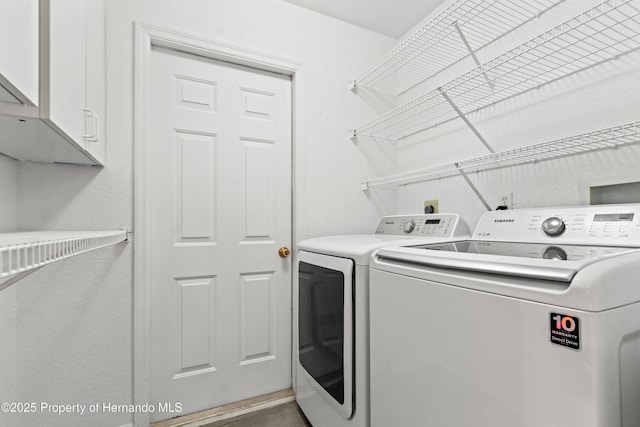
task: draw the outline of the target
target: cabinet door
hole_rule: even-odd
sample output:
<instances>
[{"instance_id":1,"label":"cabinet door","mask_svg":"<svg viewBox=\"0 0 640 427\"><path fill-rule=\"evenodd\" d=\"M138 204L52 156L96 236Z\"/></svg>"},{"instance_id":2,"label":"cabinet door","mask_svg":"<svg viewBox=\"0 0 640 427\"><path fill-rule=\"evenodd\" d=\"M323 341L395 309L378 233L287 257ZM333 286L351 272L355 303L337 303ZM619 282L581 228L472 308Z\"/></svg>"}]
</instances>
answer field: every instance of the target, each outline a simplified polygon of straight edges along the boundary
<instances>
[{"instance_id":1,"label":"cabinet door","mask_svg":"<svg viewBox=\"0 0 640 427\"><path fill-rule=\"evenodd\" d=\"M12 96L0 97L0 101L25 104L29 106L38 106L38 71L39 63L38 59L39 13L38 0L2 0L0 4L1 8L0 15L0 86L4 86ZM4 91L0 87L0 93Z\"/></svg>"},{"instance_id":2,"label":"cabinet door","mask_svg":"<svg viewBox=\"0 0 640 427\"><path fill-rule=\"evenodd\" d=\"M87 78L86 85L86 107L97 115L96 119L89 118L87 133L93 135L86 140L86 149L99 161L104 164L105 152L105 75L105 12L103 0L86 0L86 39L87 65L86 74Z\"/></svg>"},{"instance_id":3,"label":"cabinet door","mask_svg":"<svg viewBox=\"0 0 640 427\"><path fill-rule=\"evenodd\" d=\"M62 131L80 146L86 149L86 145L84 140L86 115L83 110L86 104L86 13L85 0L41 0L41 61L47 61L41 81L41 117L49 121L49 125Z\"/></svg>"}]
</instances>

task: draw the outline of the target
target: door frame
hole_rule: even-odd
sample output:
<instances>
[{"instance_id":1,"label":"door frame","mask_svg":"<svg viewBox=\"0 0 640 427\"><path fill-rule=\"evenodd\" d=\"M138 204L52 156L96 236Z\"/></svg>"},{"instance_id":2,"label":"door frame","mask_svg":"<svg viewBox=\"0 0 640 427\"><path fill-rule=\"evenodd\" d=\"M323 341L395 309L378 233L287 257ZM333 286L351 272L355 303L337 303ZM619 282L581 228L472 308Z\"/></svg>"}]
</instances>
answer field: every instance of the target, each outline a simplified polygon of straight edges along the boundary
<instances>
[{"instance_id":1,"label":"door frame","mask_svg":"<svg viewBox=\"0 0 640 427\"><path fill-rule=\"evenodd\" d=\"M134 111L133 115L134 177L134 208L133 317L133 403L142 405L150 401L150 318L151 308L150 262L144 250L148 243L149 232L145 219L147 202L146 173L146 151L149 143L147 132L150 126L151 54L153 46L162 47L199 56L290 76L292 81L292 152L291 188L292 194L292 253L295 253L295 242L303 235L300 199L298 195L303 195L304 137L304 68L302 63L240 46L210 40L176 30L135 22L134 27ZM150 413L134 413L133 420L135 427L148 427L150 422ZM293 357L293 337L292 333L292 373L292 381L295 385L295 365ZM291 289L293 294L293 267L291 273Z\"/></svg>"}]
</instances>

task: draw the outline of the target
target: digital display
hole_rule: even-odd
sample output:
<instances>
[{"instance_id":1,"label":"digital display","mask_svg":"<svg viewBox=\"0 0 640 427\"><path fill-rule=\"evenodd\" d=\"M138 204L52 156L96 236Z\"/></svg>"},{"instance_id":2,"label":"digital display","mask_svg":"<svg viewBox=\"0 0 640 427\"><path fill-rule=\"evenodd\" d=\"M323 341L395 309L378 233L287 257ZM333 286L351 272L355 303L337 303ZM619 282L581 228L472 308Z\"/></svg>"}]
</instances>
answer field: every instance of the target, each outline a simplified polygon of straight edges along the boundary
<instances>
[{"instance_id":1,"label":"digital display","mask_svg":"<svg viewBox=\"0 0 640 427\"><path fill-rule=\"evenodd\" d=\"M623 214L599 214L595 215L593 221L596 222L606 222L629 221L633 221L634 217L634 213L627 213Z\"/></svg>"},{"instance_id":2,"label":"digital display","mask_svg":"<svg viewBox=\"0 0 640 427\"><path fill-rule=\"evenodd\" d=\"M425 225L436 224L440 224L441 220L439 219L429 219L425 221Z\"/></svg>"}]
</instances>

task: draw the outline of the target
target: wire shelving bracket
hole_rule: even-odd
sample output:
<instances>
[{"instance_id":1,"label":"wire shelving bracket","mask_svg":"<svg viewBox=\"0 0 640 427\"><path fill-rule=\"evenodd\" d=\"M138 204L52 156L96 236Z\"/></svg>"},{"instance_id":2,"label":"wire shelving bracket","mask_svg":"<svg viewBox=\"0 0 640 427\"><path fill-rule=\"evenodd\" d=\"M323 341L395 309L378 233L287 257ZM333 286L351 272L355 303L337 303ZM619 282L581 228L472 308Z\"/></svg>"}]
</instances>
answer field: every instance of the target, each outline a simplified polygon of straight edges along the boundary
<instances>
[{"instance_id":1,"label":"wire shelving bracket","mask_svg":"<svg viewBox=\"0 0 640 427\"><path fill-rule=\"evenodd\" d=\"M360 185L363 190L378 186L397 185L404 185L472 173L548 160L599 150L613 148L640 142L640 121L547 142L495 153L462 161L373 179L364 182Z\"/></svg>"},{"instance_id":2,"label":"wire shelving bracket","mask_svg":"<svg viewBox=\"0 0 640 427\"><path fill-rule=\"evenodd\" d=\"M120 242L128 242L131 232L130 228L116 231L82 231L64 232L60 231L26 232L8 233L0 234L0 291L27 276L45 265L83 253L113 245Z\"/></svg>"},{"instance_id":3,"label":"wire shelving bracket","mask_svg":"<svg viewBox=\"0 0 640 427\"><path fill-rule=\"evenodd\" d=\"M381 89L400 94L404 93L437 74L466 58L470 57L480 66L476 53L497 40L553 8L564 0L512 0L508 1L490 0L457 0L402 41L393 49L353 81L352 88L367 87Z\"/></svg>"},{"instance_id":4,"label":"wire shelving bracket","mask_svg":"<svg viewBox=\"0 0 640 427\"><path fill-rule=\"evenodd\" d=\"M605 62L640 49L640 7L636 4L639 0L608 0L569 20L438 88L415 98L353 129L354 136L365 136L393 141L400 141L447 122L472 113ZM487 85L487 77L492 82L493 88ZM457 109L452 108L451 102L455 103Z\"/></svg>"}]
</instances>

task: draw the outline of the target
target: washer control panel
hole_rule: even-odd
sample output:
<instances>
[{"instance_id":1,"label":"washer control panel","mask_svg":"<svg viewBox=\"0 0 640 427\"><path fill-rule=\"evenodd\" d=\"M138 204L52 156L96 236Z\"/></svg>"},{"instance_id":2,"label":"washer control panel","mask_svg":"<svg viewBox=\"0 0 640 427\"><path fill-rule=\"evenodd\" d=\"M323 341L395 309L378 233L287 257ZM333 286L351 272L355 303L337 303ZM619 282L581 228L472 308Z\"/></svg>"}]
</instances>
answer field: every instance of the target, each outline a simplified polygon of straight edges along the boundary
<instances>
[{"instance_id":1,"label":"washer control panel","mask_svg":"<svg viewBox=\"0 0 640 427\"><path fill-rule=\"evenodd\" d=\"M473 237L478 239L491 240L535 242L547 242L555 241L569 244L573 243L621 246L640 246L640 204L629 204L627 205L601 205L581 207L551 208L494 211L484 214L477 225Z\"/></svg>"},{"instance_id":2,"label":"washer control panel","mask_svg":"<svg viewBox=\"0 0 640 427\"><path fill-rule=\"evenodd\" d=\"M383 217L375 230L375 234L394 235L403 235L421 237L451 237L468 235L468 226L461 220L457 214L421 214L419 215L403 215Z\"/></svg>"}]
</instances>

